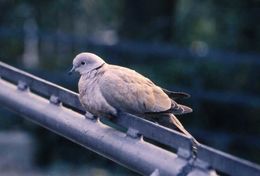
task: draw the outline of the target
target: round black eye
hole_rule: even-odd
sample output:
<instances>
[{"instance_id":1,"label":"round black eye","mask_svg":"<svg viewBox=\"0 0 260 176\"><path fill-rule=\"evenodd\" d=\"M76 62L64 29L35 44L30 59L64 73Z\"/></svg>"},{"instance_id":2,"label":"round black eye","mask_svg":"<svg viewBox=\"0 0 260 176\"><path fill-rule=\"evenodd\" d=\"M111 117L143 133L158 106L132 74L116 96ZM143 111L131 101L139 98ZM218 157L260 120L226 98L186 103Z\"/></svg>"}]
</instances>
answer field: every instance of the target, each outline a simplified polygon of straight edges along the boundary
<instances>
[{"instance_id":1,"label":"round black eye","mask_svg":"<svg viewBox=\"0 0 260 176\"><path fill-rule=\"evenodd\" d=\"M84 63L82 60L81 65L85 65L85 61Z\"/></svg>"}]
</instances>

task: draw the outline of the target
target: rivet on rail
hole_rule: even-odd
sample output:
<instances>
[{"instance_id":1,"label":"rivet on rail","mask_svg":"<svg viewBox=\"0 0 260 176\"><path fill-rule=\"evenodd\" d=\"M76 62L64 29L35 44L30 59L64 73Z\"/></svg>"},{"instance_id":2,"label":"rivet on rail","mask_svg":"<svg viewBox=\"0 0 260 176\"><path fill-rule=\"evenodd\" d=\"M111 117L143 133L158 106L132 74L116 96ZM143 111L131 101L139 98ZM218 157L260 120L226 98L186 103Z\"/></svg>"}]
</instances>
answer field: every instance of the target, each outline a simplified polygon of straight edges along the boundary
<instances>
[{"instance_id":1,"label":"rivet on rail","mask_svg":"<svg viewBox=\"0 0 260 176\"><path fill-rule=\"evenodd\" d=\"M141 135L138 130L137 130L133 128L129 127L126 134L128 135L126 136L129 136L133 138L140 138L141 136Z\"/></svg>"},{"instance_id":2,"label":"rivet on rail","mask_svg":"<svg viewBox=\"0 0 260 176\"><path fill-rule=\"evenodd\" d=\"M61 102L57 96L55 95L51 95L49 100L50 102L51 103L55 105L60 105L61 103Z\"/></svg>"},{"instance_id":3,"label":"rivet on rail","mask_svg":"<svg viewBox=\"0 0 260 176\"><path fill-rule=\"evenodd\" d=\"M87 111L86 110L84 117L85 115L85 118L90 120L96 122L98 121L98 117L94 115Z\"/></svg>"},{"instance_id":4,"label":"rivet on rail","mask_svg":"<svg viewBox=\"0 0 260 176\"><path fill-rule=\"evenodd\" d=\"M20 81L19 79L17 86L18 89L22 91L24 91L28 89L28 85L23 81Z\"/></svg>"}]
</instances>

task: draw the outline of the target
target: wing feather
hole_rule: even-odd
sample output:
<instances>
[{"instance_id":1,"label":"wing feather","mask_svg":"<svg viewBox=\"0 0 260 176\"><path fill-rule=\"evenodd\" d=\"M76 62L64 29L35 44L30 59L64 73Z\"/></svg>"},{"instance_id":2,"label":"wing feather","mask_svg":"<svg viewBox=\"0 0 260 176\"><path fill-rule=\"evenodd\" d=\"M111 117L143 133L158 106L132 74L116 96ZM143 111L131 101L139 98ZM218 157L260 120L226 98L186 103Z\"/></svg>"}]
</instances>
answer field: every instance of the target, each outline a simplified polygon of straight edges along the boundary
<instances>
[{"instance_id":1,"label":"wing feather","mask_svg":"<svg viewBox=\"0 0 260 176\"><path fill-rule=\"evenodd\" d=\"M103 95L107 102L118 110L119 110L131 113L135 113L156 112L165 111L171 108L171 99L164 93L162 89L154 84L148 79L133 70L122 67L110 65L109 66L106 71L100 80L100 89Z\"/></svg>"}]
</instances>

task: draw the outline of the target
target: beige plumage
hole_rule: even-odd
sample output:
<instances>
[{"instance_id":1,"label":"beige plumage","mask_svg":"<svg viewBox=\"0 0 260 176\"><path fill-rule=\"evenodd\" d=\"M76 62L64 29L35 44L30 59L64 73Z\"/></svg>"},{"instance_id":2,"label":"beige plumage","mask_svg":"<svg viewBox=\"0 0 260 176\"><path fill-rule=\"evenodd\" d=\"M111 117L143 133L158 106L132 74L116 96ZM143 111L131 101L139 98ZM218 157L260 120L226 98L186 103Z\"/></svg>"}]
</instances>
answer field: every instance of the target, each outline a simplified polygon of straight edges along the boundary
<instances>
[{"instance_id":1,"label":"beige plumage","mask_svg":"<svg viewBox=\"0 0 260 176\"><path fill-rule=\"evenodd\" d=\"M81 53L74 58L73 63L73 67L71 71L75 71L79 72L81 76L78 84L80 97L79 97L80 101L86 110L96 116L116 116L118 112L125 112L144 117L154 117L159 118L167 117L171 123L172 123L181 131L188 136L192 137L189 132L185 130L185 129L179 121L173 114L183 114L192 112L192 109L186 106L178 104L174 101L175 99L189 97L189 95L184 93L172 92L161 88L155 85L152 81L133 70L123 67L108 64L95 54L89 53Z\"/></svg>"}]
</instances>

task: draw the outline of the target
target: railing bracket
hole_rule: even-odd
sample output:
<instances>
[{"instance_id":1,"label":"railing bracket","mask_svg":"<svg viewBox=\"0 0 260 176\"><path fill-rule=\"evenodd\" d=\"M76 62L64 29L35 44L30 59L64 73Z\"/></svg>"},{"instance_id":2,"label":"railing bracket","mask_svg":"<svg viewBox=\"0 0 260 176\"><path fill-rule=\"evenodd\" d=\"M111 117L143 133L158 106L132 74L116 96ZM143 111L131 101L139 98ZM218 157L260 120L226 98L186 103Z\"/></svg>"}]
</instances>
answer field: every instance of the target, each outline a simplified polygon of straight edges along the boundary
<instances>
[{"instance_id":1,"label":"railing bracket","mask_svg":"<svg viewBox=\"0 0 260 176\"><path fill-rule=\"evenodd\" d=\"M55 105L60 105L61 103L61 102L57 96L53 95L51 95L49 100L50 102L51 103Z\"/></svg>"},{"instance_id":2,"label":"railing bracket","mask_svg":"<svg viewBox=\"0 0 260 176\"><path fill-rule=\"evenodd\" d=\"M126 136L129 136L133 138L139 138L141 136L138 130L137 130L133 128L129 127L126 134L128 135Z\"/></svg>"},{"instance_id":3,"label":"railing bracket","mask_svg":"<svg viewBox=\"0 0 260 176\"><path fill-rule=\"evenodd\" d=\"M28 85L23 81L20 81L19 79L17 86L18 89L22 91L24 91L28 89Z\"/></svg>"},{"instance_id":4,"label":"railing bracket","mask_svg":"<svg viewBox=\"0 0 260 176\"><path fill-rule=\"evenodd\" d=\"M86 111L84 115L86 119L92 120L93 121L97 121L98 119L98 117L94 115L87 111Z\"/></svg>"}]
</instances>

